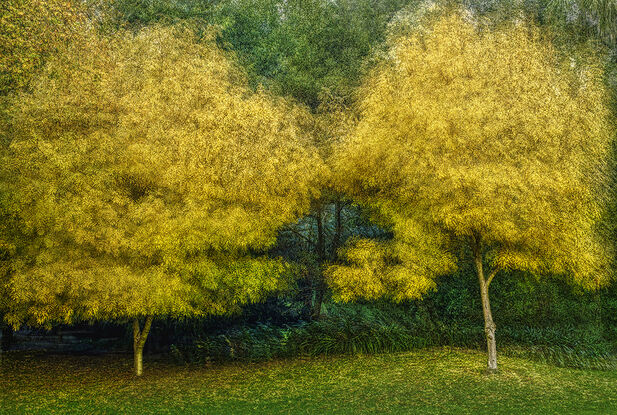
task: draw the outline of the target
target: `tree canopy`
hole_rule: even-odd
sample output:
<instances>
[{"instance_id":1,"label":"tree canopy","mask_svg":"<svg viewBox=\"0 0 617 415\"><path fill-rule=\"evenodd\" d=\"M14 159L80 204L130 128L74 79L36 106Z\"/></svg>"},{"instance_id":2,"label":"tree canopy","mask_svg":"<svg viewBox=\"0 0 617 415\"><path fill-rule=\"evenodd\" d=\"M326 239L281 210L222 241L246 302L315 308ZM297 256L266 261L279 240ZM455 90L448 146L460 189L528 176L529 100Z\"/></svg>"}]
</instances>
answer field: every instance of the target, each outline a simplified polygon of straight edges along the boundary
<instances>
[{"instance_id":1,"label":"tree canopy","mask_svg":"<svg viewBox=\"0 0 617 415\"><path fill-rule=\"evenodd\" d=\"M25 87L31 78L42 65L46 57L54 53L65 43L74 41L80 36L86 22L84 10L70 0L5 0L0 10L0 95Z\"/></svg>"},{"instance_id":2,"label":"tree canopy","mask_svg":"<svg viewBox=\"0 0 617 415\"><path fill-rule=\"evenodd\" d=\"M549 44L543 41L538 30L522 24L498 31L484 32L458 15L439 20L431 29L398 40L387 61L374 71L363 87L360 120L356 131L345 140L339 151L338 165L348 179L343 183L347 191L376 208L384 221L393 227L396 244L421 238L425 241L406 250L411 259L423 264L427 256L442 258L443 264L426 269L446 273L454 259L449 240L480 234L491 251L490 260L496 267L540 272L571 273L584 285L595 286L605 275L607 253L595 228L602 212L603 188L606 184L612 126L599 66L590 64L582 67L570 61L560 62ZM423 271L416 276L424 278L435 274Z\"/></svg>"},{"instance_id":3,"label":"tree canopy","mask_svg":"<svg viewBox=\"0 0 617 415\"><path fill-rule=\"evenodd\" d=\"M284 263L258 254L274 242L278 227L304 213L313 194L313 178L320 162L298 122L306 111L262 91L250 92L243 73L210 41L197 44L188 32L172 28L151 28L134 35L122 34L110 39L93 36L85 43L74 43L48 63L42 76L37 79L32 93L20 95L13 104L10 154L5 161L26 233L11 282L14 307L8 319L14 324L33 322L40 324L77 319L110 319L150 315L200 315L225 312L281 287Z\"/></svg>"}]
</instances>

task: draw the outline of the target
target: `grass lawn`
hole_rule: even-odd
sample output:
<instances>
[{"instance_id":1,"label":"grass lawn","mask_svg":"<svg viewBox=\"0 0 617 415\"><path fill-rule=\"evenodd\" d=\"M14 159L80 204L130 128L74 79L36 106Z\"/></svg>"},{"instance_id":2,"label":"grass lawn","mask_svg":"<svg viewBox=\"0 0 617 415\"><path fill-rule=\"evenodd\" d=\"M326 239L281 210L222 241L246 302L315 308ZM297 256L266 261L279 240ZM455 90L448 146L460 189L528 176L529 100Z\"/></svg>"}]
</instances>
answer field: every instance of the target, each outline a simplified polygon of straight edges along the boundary
<instances>
[{"instance_id":1,"label":"grass lawn","mask_svg":"<svg viewBox=\"0 0 617 415\"><path fill-rule=\"evenodd\" d=\"M1 368L0 389L0 414L46 414L55 413L114 414L142 414L150 413L173 414L370 414L378 413L417 414L617 414L617 371L594 371L560 368L517 358L500 356L500 373L493 375L484 374L485 356L481 352L457 349L439 348L406 353L345 357L327 357L252 364L229 364L206 367L178 366L160 361L154 362L146 357L144 377L137 379L131 375L131 356L72 357L13 354L5 355Z\"/></svg>"}]
</instances>

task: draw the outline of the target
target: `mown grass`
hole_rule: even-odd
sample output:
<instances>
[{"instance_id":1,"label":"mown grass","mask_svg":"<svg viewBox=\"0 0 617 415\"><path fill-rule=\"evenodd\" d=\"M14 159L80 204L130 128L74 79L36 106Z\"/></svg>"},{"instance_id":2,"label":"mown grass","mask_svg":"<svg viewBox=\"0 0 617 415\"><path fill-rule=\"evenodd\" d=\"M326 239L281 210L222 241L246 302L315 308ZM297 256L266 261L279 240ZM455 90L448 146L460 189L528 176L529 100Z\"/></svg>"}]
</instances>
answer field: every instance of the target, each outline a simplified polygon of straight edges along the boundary
<instances>
[{"instance_id":1,"label":"mown grass","mask_svg":"<svg viewBox=\"0 0 617 415\"><path fill-rule=\"evenodd\" d=\"M265 363L236 363L207 366L178 366L162 361L146 360L146 374L138 379L131 375L131 356L72 357L10 354L4 357L0 382L0 414L44 414L53 413L82 414L111 414L120 413L143 414L370 414L376 413L411 414L617 414L617 372L561 368L520 358L501 356L499 374L491 375L484 374L485 356L482 352L459 349L438 348L404 353L363 356L328 357L274 361Z\"/></svg>"}]
</instances>

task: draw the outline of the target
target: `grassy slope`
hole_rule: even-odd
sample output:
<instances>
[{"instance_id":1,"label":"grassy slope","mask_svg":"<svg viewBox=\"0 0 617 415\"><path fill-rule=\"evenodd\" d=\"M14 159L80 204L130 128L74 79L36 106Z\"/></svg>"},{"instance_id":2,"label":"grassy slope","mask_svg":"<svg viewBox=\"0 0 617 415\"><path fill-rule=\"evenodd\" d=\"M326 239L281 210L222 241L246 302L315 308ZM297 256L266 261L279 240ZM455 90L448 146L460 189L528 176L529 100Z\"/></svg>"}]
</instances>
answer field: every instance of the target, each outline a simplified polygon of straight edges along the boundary
<instances>
[{"instance_id":1,"label":"grassy slope","mask_svg":"<svg viewBox=\"0 0 617 415\"><path fill-rule=\"evenodd\" d=\"M423 414L479 414L488 413L547 414L617 414L617 373L559 368L515 358L500 357L501 373L491 376L484 374L484 356L481 352L442 348L397 354L281 361L258 364L235 364L206 367L182 367L146 360L146 375L139 380L130 375L130 357L13 356L3 361L0 382L0 414L39 413L178 413L237 414L252 413L275 414L359 414L364 413Z\"/></svg>"}]
</instances>

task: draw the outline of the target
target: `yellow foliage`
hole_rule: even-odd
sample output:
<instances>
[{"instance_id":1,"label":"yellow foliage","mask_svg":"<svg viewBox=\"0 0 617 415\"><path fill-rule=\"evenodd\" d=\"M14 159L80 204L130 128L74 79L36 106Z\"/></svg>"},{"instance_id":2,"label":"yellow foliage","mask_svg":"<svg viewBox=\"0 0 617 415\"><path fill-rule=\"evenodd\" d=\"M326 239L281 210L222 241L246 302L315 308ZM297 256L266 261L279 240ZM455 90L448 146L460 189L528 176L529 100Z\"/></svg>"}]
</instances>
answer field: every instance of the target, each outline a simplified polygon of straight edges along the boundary
<instances>
[{"instance_id":1,"label":"yellow foliage","mask_svg":"<svg viewBox=\"0 0 617 415\"><path fill-rule=\"evenodd\" d=\"M7 160L20 206L20 215L31 241L25 248L12 283L15 303L30 305L37 322L75 316L97 318L162 314L182 315L226 312L238 304L259 299L264 293L280 288L285 267L279 260L247 257L247 251L260 251L272 245L280 225L293 221L308 209L310 200L317 195L313 178L322 171L320 159L296 120L307 116L307 111L261 91L251 92L242 73L210 39L197 44L189 33L179 29L150 28L135 35L121 33L113 38L90 36L86 42L75 42L48 63L42 76L35 80L32 94L23 94L14 101L11 152Z\"/></svg>"},{"instance_id":2,"label":"yellow foliage","mask_svg":"<svg viewBox=\"0 0 617 415\"><path fill-rule=\"evenodd\" d=\"M3 0L0 10L0 95L26 87L34 72L39 69L45 58L64 43L72 41L80 37L86 26L85 14L79 4L69 0Z\"/></svg>"},{"instance_id":3,"label":"yellow foliage","mask_svg":"<svg viewBox=\"0 0 617 415\"><path fill-rule=\"evenodd\" d=\"M368 77L361 91L360 120L355 131L344 139L337 151L337 167L344 191L378 211L394 232L394 241L368 250L365 243L356 245L348 255L350 265L330 269L331 282L342 299L350 299L366 288L368 298L383 289L374 287L375 275L358 278L359 269L372 262L353 253L354 249L381 258L387 253L408 270L401 278L419 287L409 297L430 286L425 279L450 272L453 266L446 266L475 235L483 242L485 258L496 269L512 269L569 274L586 287L594 287L607 279L611 249L601 239L597 228L605 202L612 124L599 63L591 60L582 65L573 59L560 59L549 41L537 28L518 22L491 29L474 21L471 16L456 12L439 18L426 28L395 39L388 58ZM408 296L395 291L394 298Z\"/></svg>"}]
</instances>

